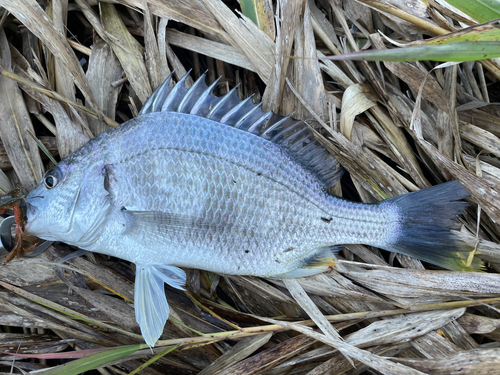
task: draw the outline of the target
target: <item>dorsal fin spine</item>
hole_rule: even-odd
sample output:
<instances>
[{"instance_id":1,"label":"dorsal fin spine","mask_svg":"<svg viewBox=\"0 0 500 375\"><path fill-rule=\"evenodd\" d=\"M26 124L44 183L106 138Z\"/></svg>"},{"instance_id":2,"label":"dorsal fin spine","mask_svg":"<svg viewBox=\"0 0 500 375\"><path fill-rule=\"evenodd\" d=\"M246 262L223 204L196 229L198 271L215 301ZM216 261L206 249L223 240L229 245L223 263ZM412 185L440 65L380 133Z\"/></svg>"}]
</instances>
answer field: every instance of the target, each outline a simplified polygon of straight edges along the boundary
<instances>
[{"instance_id":1,"label":"dorsal fin spine","mask_svg":"<svg viewBox=\"0 0 500 375\"><path fill-rule=\"evenodd\" d=\"M278 128L289 119L289 116L288 116L286 117L285 117L271 126L266 130L263 132L261 136L266 137L264 138L269 139L271 138L271 134L274 130Z\"/></svg>"},{"instance_id":2,"label":"dorsal fin spine","mask_svg":"<svg viewBox=\"0 0 500 375\"><path fill-rule=\"evenodd\" d=\"M232 119L236 117L237 113L240 111L244 113L245 111L241 110L247 107L252 108L253 104L252 100L254 95L253 94L247 98L243 100L232 109L225 115L221 118L220 122L226 124L227 124L232 126L234 122L232 124L231 121Z\"/></svg>"},{"instance_id":3,"label":"dorsal fin spine","mask_svg":"<svg viewBox=\"0 0 500 375\"><path fill-rule=\"evenodd\" d=\"M265 112L263 116L262 116L249 127L247 131L255 134L259 134L258 129L263 127L262 126L262 125L269 121L273 114L272 112Z\"/></svg>"},{"instance_id":4,"label":"dorsal fin spine","mask_svg":"<svg viewBox=\"0 0 500 375\"><path fill-rule=\"evenodd\" d=\"M219 121L225 114L233 108L239 103L241 102L237 94L237 90L239 85L237 85L227 94L221 98L221 99L218 103L217 102L206 117L215 121ZM234 103L230 102L234 99Z\"/></svg>"},{"instance_id":5,"label":"dorsal fin spine","mask_svg":"<svg viewBox=\"0 0 500 375\"><path fill-rule=\"evenodd\" d=\"M157 106L159 102L162 104L165 99L169 94L171 90L170 85L171 80L173 73L171 73L167 78L157 89L153 94L146 102L141 110L138 115L154 112L161 110L161 105L158 108Z\"/></svg>"},{"instance_id":6,"label":"dorsal fin spine","mask_svg":"<svg viewBox=\"0 0 500 375\"><path fill-rule=\"evenodd\" d=\"M177 111L181 113L191 113L192 108L195 106L199 99L198 99L195 94L201 87L203 91L206 86L205 79L208 72L204 72L201 77L191 86L186 94L180 103Z\"/></svg>"},{"instance_id":7,"label":"dorsal fin spine","mask_svg":"<svg viewBox=\"0 0 500 375\"><path fill-rule=\"evenodd\" d=\"M248 119L252 117L256 112L260 112L265 113L261 110L262 104L262 102L261 102L241 117L233 126L236 128L240 128L244 130L248 130L243 126L242 126L244 123L248 121ZM247 127L248 129L254 122ZM261 117L260 115L259 118Z\"/></svg>"},{"instance_id":8,"label":"dorsal fin spine","mask_svg":"<svg viewBox=\"0 0 500 375\"><path fill-rule=\"evenodd\" d=\"M169 111L178 112L178 107L180 103L184 98L184 97L189 90L186 88L185 83L189 73L188 73L179 80L179 81L172 89L166 98L161 108L161 112L167 112Z\"/></svg>"},{"instance_id":9,"label":"dorsal fin spine","mask_svg":"<svg viewBox=\"0 0 500 375\"><path fill-rule=\"evenodd\" d=\"M190 113L196 115L204 117L210 112L210 102L215 102L213 101L219 102L221 99L213 96L212 94L215 88L219 82L221 77L218 77L208 88L205 84L205 89L198 99L195 103Z\"/></svg>"}]
</instances>

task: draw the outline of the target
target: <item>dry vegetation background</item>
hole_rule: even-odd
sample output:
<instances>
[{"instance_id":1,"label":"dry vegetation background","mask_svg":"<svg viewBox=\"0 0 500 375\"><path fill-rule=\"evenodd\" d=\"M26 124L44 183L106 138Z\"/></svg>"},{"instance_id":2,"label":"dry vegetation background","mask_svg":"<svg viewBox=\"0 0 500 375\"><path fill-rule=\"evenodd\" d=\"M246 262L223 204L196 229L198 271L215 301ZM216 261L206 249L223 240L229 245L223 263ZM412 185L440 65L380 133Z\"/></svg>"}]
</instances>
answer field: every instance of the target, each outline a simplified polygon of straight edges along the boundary
<instances>
[{"instance_id":1,"label":"dry vegetation background","mask_svg":"<svg viewBox=\"0 0 500 375\"><path fill-rule=\"evenodd\" d=\"M476 24L473 20L449 7L444 1L352 0L279 1L271 8L267 1L261 3L262 29L233 11L239 4L217 0L134 0L112 1L82 0L0 0L0 188L5 192L21 184L28 193L51 165L35 142L35 136L57 158L64 157L101 132L134 116L155 88L174 70L177 79L191 69L195 79L207 69L209 83L222 76L216 94L222 95L237 84L241 99L252 94L269 110L311 120L326 148L340 161L348 172L333 192L368 203L457 178L471 192L471 207L461 219L463 237L478 247L475 255L485 261L487 273L464 273L435 270L417 260L357 245L346 247L334 270L314 277L285 281L217 275L190 269L186 294L166 287L172 314L153 357L141 340L132 305L134 273L128 263L96 254L71 260L66 267L50 267L71 251L59 243L37 258L17 260L0 269L0 371L22 373L43 369L77 358L84 358L55 373L70 374L101 366L91 373L112 374L232 374L301 375L381 373L388 374L500 374L500 292L499 199L500 186L499 93L500 65L498 61L469 62L432 70L436 62L404 63L331 62L323 56L369 48L382 49L443 34Z\"/></svg>"}]
</instances>

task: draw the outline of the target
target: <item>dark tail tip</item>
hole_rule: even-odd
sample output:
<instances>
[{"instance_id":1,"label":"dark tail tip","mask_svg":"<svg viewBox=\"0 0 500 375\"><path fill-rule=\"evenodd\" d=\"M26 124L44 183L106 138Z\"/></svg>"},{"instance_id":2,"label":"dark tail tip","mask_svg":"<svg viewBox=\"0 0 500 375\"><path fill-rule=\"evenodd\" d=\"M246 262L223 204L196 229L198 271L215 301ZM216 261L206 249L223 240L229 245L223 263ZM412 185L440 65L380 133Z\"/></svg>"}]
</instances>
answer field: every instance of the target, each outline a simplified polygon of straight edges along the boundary
<instances>
[{"instance_id":1,"label":"dark tail tip","mask_svg":"<svg viewBox=\"0 0 500 375\"><path fill-rule=\"evenodd\" d=\"M411 256L419 259L451 270L470 271L479 271L483 266L480 259L472 257L473 247L462 240L451 230L459 227L456 218L470 205L466 202L460 200L470 196L466 189L457 181L453 181L393 198L389 201L398 205L401 215L400 230L401 236L390 246L389 250Z\"/></svg>"}]
</instances>

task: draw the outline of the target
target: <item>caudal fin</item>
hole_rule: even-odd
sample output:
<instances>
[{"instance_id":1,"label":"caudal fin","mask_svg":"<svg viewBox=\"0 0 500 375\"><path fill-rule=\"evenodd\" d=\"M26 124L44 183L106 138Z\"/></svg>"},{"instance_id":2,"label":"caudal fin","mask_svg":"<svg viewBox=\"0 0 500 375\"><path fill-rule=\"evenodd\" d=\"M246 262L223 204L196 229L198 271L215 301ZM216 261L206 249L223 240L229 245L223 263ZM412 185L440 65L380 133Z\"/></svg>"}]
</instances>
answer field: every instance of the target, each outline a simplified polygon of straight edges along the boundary
<instances>
[{"instance_id":1,"label":"caudal fin","mask_svg":"<svg viewBox=\"0 0 500 375\"><path fill-rule=\"evenodd\" d=\"M400 223L398 240L388 246L388 250L408 255L419 259L451 270L476 271L481 269L483 263L477 258L469 259L474 248L459 238L451 229L459 229L455 218L470 205L465 201L456 201L470 196L466 189L457 181L453 181L392 198L386 201L397 205L400 213Z\"/></svg>"}]
</instances>

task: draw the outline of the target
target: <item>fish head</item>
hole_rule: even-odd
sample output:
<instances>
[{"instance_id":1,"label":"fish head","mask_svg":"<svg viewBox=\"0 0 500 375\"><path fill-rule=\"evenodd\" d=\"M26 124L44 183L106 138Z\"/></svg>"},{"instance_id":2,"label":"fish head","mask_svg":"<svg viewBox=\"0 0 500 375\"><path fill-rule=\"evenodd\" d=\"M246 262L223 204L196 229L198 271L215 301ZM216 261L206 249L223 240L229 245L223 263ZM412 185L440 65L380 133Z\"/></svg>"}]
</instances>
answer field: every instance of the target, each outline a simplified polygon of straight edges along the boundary
<instances>
[{"instance_id":1,"label":"fish head","mask_svg":"<svg viewBox=\"0 0 500 375\"><path fill-rule=\"evenodd\" d=\"M90 164L88 159L78 160L78 155L70 155L70 156L45 173L41 181L29 194L26 199L27 213L27 222L24 230L29 234L46 240L59 241L84 248L97 240L99 234L102 230L104 220L110 206L107 192L104 187L104 178L102 170L98 163Z\"/></svg>"}]
</instances>

